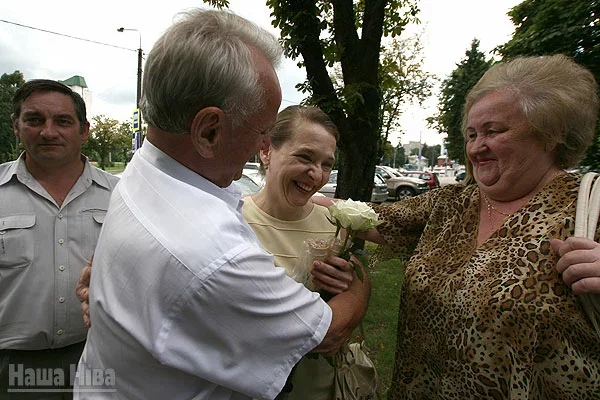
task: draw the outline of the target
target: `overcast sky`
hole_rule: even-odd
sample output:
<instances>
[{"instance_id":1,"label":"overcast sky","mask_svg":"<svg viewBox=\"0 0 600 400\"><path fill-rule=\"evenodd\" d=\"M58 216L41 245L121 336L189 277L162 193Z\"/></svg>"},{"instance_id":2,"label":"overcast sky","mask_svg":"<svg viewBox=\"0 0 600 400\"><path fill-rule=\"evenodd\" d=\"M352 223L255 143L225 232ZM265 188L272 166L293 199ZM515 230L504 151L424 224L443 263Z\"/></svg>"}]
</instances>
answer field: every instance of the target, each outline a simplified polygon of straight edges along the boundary
<instances>
[{"instance_id":1,"label":"overcast sky","mask_svg":"<svg viewBox=\"0 0 600 400\"><path fill-rule=\"evenodd\" d=\"M135 106L137 77L137 53L140 37L136 31L116 32L118 27L133 28L139 31L144 52L149 52L154 42L171 23L174 15L184 9L203 5L201 0L172 0L154 3L135 0L107 0L88 2L69 0L30 0L26 1L4 1L0 3L0 43L0 74L20 70L26 79L43 78L64 80L74 75L84 76L93 98L90 116L101 114L120 120L128 120ZM486 52L509 40L514 28L506 14L520 0L421 0L420 25L409 30L415 32L422 29L425 48L425 69L445 79L463 57L474 37L481 41L481 49ZM402 143L421 140L430 145L442 143L442 136L426 128L424 120L435 112L437 99L433 98L423 107L409 107L405 112L402 122L405 133L401 139ZM294 61L287 60L278 72L283 90L283 107L297 103L304 97L293 88L305 78L304 71L297 68ZM271 26L269 12L264 0L230 0L232 10L278 35L278 31ZM83 38L90 41L77 40L67 36ZM399 138L391 138L393 144L397 144ZM57 35L45 31L62 34Z\"/></svg>"}]
</instances>

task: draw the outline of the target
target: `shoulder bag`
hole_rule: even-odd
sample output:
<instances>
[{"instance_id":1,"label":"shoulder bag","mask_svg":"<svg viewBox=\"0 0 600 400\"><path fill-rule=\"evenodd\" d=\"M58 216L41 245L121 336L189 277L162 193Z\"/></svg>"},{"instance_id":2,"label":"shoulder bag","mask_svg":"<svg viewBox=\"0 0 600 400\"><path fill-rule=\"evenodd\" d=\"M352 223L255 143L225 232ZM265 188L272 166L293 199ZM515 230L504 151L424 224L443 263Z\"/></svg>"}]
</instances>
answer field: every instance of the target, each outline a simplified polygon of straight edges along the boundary
<instances>
[{"instance_id":1,"label":"shoulder bag","mask_svg":"<svg viewBox=\"0 0 600 400\"><path fill-rule=\"evenodd\" d=\"M364 329L361 322L360 326L361 336L361 341L351 343L347 342L333 355L334 377L334 400L365 400L378 399L377 389L378 385L378 375L374 364L367 354L368 350L365 344L365 340Z\"/></svg>"}]
</instances>

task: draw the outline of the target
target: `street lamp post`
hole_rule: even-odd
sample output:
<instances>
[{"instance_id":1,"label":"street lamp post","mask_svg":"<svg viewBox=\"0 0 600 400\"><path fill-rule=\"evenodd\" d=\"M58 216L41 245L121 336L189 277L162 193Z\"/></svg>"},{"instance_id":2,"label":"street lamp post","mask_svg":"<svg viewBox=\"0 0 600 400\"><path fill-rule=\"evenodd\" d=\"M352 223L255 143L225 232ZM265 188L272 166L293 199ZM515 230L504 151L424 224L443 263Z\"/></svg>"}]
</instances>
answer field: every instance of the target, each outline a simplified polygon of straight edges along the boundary
<instances>
[{"instance_id":1,"label":"street lamp post","mask_svg":"<svg viewBox=\"0 0 600 400\"><path fill-rule=\"evenodd\" d=\"M136 31L139 36L139 46L137 51L138 55L137 76L137 86L136 107L139 113L139 130L136 136L136 150L140 148L142 143L142 134L141 136L142 128L142 121L141 112L139 112L141 96L142 76L142 55L143 53L142 48L141 33L137 29L131 28L126 28L122 27L117 29L118 32L131 31Z\"/></svg>"}]
</instances>

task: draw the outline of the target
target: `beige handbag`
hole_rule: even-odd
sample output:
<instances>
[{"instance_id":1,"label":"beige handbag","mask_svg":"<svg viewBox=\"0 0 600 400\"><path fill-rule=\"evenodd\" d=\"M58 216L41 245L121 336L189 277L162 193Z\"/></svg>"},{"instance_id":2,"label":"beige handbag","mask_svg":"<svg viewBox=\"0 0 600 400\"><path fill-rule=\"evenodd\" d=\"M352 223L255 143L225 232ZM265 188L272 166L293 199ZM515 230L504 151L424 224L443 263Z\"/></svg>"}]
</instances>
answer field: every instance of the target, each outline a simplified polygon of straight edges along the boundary
<instances>
[{"instance_id":1,"label":"beige handbag","mask_svg":"<svg viewBox=\"0 0 600 400\"><path fill-rule=\"evenodd\" d=\"M591 172L584 175L579 188L576 210L575 231L574 236L579 237L584 237L593 240L595 239L595 234L600 214L600 179L595 179L599 174ZM596 294L581 294L578 297L586 313L590 319L599 337L600 337L600 295Z\"/></svg>"},{"instance_id":2,"label":"beige handbag","mask_svg":"<svg viewBox=\"0 0 600 400\"><path fill-rule=\"evenodd\" d=\"M345 343L333 357L334 373L334 400L369 400L379 398L377 393L378 381L378 375L374 364L367 354L368 350L364 341L364 330L361 322L360 327L362 337L359 343Z\"/></svg>"}]
</instances>

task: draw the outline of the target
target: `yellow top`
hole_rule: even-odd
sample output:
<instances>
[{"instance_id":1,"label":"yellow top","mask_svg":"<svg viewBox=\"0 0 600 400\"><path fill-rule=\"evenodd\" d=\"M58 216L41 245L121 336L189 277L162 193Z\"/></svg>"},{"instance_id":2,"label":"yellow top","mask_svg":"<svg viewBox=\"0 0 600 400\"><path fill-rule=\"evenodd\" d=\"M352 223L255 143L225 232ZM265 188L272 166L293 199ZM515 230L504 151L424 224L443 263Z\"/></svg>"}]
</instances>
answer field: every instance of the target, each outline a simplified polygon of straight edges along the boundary
<instances>
[{"instance_id":1,"label":"yellow top","mask_svg":"<svg viewBox=\"0 0 600 400\"><path fill-rule=\"evenodd\" d=\"M303 241L308 238L319 239L327 239L334 236L336 227L328 221L329 211L324 207L316 205L306 218L295 221L286 221L275 218L262 211L251 198L247 196L244 200L242 212L244 218L256 234L264 249L274 255L276 265L286 269L286 273L290 276L298 258L299 250L303 248ZM333 389L334 369L322 355L314 356L304 356L293 370L291 382L293 386L292 392L281 397L286 400L333 400Z\"/></svg>"},{"instance_id":2,"label":"yellow top","mask_svg":"<svg viewBox=\"0 0 600 400\"><path fill-rule=\"evenodd\" d=\"M299 251L303 246L303 241L308 238L321 239L327 239L334 236L336 227L328 221L329 211L324 207L316 205L306 218L295 221L286 221L275 218L262 211L251 198L247 196L244 200L242 212L244 218L256 234L264 249L273 255L277 266L285 268L289 276L298 258Z\"/></svg>"}]
</instances>

